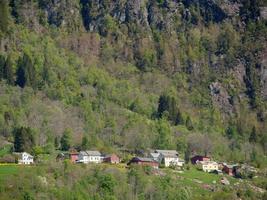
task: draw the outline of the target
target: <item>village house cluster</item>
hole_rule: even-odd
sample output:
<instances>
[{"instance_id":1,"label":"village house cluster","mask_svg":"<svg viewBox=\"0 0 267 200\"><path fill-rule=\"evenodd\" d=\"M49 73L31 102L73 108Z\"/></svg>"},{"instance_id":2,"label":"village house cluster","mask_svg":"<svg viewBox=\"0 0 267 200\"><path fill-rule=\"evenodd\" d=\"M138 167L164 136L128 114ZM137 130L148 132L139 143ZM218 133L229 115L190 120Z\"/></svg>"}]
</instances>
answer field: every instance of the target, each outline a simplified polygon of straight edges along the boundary
<instances>
[{"instance_id":1,"label":"village house cluster","mask_svg":"<svg viewBox=\"0 0 267 200\"><path fill-rule=\"evenodd\" d=\"M161 164L166 167L171 167L169 166L178 167L182 167L184 164L184 160L183 160L178 156L178 152L174 150L156 150L154 151L149 153L147 157L134 157L126 164L129 165L135 165L150 166L154 168L158 168L160 164ZM121 162L120 158L115 154L107 154L109 155L102 154L98 151L97 151L87 150L89 151L71 152L69 153L69 157L72 162L75 163L82 163L86 164L91 163L96 163L96 164L104 162L109 163L116 164ZM63 154L62 159L64 156Z\"/></svg>"},{"instance_id":2,"label":"village house cluster","mask_svg":"<svg viewBox=\"0 0 267 200\"><path fill-rule=\"evenodd\" d=\"M177 169L182 169L185 163L185 161L179 157L178 151L174 150L154 150L145 155L147 157L140 157L136 156L131 158L127 165L132 165L149 166L157 170L160 167L169 167ZM223 174L223 173L228 175L238 177L238 174L240 174L240 170L245 169L252 172L256 172L256 169L252 167L247 165L229 164L220 162L216 162L211 159L211 157L199 155L191 157L191 163L196 166L200 170L210 173ZM102 154L101 152L94 150L89 150L77 152L76 150L70 150L69 152L59 153L56 159L57 161L62 160L69 159L73 163L81 163L85 164L94 163L96 164L103 163L117 164L121 162L121 160L119 156L115 154ZM14 153L17 158L17 163L27 165L34 163L34 156L33 156L26 152Z\"/></svg>"}]
</instances>

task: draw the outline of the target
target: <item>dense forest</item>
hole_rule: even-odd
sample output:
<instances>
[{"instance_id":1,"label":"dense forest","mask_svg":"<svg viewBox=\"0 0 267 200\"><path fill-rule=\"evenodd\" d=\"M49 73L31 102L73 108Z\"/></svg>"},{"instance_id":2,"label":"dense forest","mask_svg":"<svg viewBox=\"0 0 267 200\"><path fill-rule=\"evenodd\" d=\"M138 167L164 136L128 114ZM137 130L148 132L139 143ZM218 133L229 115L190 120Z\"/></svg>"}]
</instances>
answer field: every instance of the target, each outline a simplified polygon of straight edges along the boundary
<instances>
[{"instance_id":1,"label":"dense forest","mask_svg":"<svg viewBox=\"0 0 267 200\"><path fill-rule=\"evenodd\" d=\"M0 0L0 148L11 144L14 151L29 151L35 155L52 153L59 149L66 150L70 148L83 149L98 149L105 152L119 152L123 149L136 154L152 149L176 149L186 160L194 153L210 155L217 160L248 163L258 168L267 168L267 0L77 0ZM93 185L95 176L103 176L103 192L111 193L109 186L104 185L106 180L115 188L111 179L94 171L95 175L78 183L86 187L85 181ZM157 199L153 196L147 196L139 199ZM159 191L165 191L164 181ZM167 199L167 197L158 197L158 199Z\"/></svg>"}]
</instances>

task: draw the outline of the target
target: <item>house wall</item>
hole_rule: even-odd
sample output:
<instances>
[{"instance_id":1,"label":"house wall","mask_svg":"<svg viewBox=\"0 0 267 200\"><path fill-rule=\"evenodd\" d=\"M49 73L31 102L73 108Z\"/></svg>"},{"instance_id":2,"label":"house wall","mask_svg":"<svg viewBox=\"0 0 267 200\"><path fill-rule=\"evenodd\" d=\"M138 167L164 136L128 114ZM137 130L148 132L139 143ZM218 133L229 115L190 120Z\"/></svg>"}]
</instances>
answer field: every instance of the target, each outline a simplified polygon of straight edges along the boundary
<instances>
[{"instance_id":1,"label":"house wall","mask_svg":"<svg viewBox=\"0 0 267 200\"><path fill-rule=\"evenodd\" d=\"M179 162L179 158L165 157L164 158L164 163L165 167L168 167L172 165L180 166L181 164L181 162Z\"/></svg>"},{"instance_id":2,"label":"house wall","mask_svg":"<svg viewBox=\"0 0 267 200\"><path fill-rule=\"evenodd\" d=\"M106 162L115 164L120 162L120 160L118 156L114 155L111 156L106 158L104 158L105 163Z\"/></svg>"},{"instance_id":3,"label":"house wall","mask_svg":"<svg viewBox=\"0 0 267 200\"><path fill-rule=\"evenodd\" d=\"M215 171L213 170L218 170L218 165L216 164L202 164L202 167L203 171L208 172Z\"/></svg>"},{"instance_id":4,"label":"house wall","mask_svg":"<svg viewBox=\"0 0 267 200\"><path fill-rule=\"evenodd\" d=\"M154 162L139 162L141 161L137 162L137 164L144 166L150 166L154 168L158 168L158 163Z\"/></svg>"},{"instance_id":5,"label":"house wall","mask_svg":"<svg viewBox=\"0 0 267 200\"><path fill-rule=\"evenodd\" d=\"M32 164L34 162L33 159L33 158L30 154L24 153L22 153L21 157L22 158L18 160L18 164L27 164L25 165Z\"/></svg>"},{"instance_id":6,"label":"house wall","mask_svg":"<svg viewBox=\"0 0 267 200\"><path fill-rule=\"evenodd\" d=\"M101 163L102 161L101 156L87 156L87 155L80 157L79 155L79 160L84 163Z\"/></svg>"},{"instance_id":7,"label":"house wall","mask_svg":"<svg viewBox=\"0 0 267 200\"><path fill-rule=\"evenodd\" d=\"M79 158L78 154L71 154L70 157L71 162L76 162Z\"/></svg>"}]
</instances>

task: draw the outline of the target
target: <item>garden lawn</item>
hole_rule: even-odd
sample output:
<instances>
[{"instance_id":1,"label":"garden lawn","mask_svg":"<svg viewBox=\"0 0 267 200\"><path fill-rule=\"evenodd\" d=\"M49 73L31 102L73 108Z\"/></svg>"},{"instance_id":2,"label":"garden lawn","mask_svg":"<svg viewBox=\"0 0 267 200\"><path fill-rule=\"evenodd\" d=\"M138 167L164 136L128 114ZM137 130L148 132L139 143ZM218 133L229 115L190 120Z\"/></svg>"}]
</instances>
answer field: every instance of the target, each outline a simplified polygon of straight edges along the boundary
<instances>
[{"instance_id":1,"label":"garden lawn","mask_svg":"<svg viewBox=\"0 0 267 200\"><path fill-rule=\"evenodd\" d=\"M213 181L216 181L216 183L219 183L221 178L224 177L226 177L230 182L232 184L238 181L238 180L232 177L225 175L219 175L211 173L205 172L202 171L195 168L191 168L190 170L185 170L184 173L180 174L180 176L190 179L195 179L200 181L204 183L205 184L212 184Z\"/></svg>"},{"instance_id":2,"label":"garden lawn","mask_svg":"<svg viewBox=\"0 0 267 200\"><path fill-rule=\"evenodd\" d=\"M14 164L15 165L12 165L0 164L0 182L6 177L10 175L14 175L15 174L19 171L19 167L22 167Z\"/></svg>"},{"instance_id":3,"label":"garden lawn","mask_svg":"<svg viewBox=\"0 0 267 200\"><path fill-rule=\"evenodd\" d=\"M181 176L189 179L196 179L206 184L212 184L213 181L216 181L218 184L218 182L221 178L223 176L214 174L201 171L195 168L191 168L190 170L183 171L185 172L179 175Z\"/></svg>"}]
</instances>

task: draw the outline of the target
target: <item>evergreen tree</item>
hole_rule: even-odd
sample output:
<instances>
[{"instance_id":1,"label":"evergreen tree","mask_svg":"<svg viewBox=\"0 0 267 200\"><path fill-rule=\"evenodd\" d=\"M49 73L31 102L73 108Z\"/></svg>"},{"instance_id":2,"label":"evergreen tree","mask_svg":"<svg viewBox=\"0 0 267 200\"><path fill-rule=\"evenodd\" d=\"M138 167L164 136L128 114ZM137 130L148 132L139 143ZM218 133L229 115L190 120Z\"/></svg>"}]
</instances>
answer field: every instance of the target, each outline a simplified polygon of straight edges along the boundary
<instances>
[{"instance_id":1,"label":"evergreen tree","mask_svg":"<svg viewBox=\"0 0 267 200\"><path fill-rule=\"evenodd\" d=\"M16 74L17 78L16 80L16 84L23 88L26 84L26 81L25 68L23 61L23 60L21 57L18 62L18 66Z\"/></svg>"},{"instance_id":2,"label":"evergreen tree","mask_svg":"<svg viewBox=\"0 0 267 200\"><path fill-rule=\"evenodd\" d=\"M54 141L54 145L55 149L58 149L59 147L59 138L57 137L55 137Z\"/></svg>"},{"instance_id":3,"label":"evergreen tree","mask_svg":"<svg viewBox=\"0 0 267 200\"><path fill-rule=\"evenodd\" d=\"M88 137L84 136L82 139L81 150L87 150L90 146L89 142Z\"/></svg>"},{"instance_id":4,"label":"evergreen tree","mask_svg":"<svg viewBox=\"0 0 267 200\"><path fill-rule=\"evenodd\" d=\"M167 95L161 95L159 99L158 106L158 117L161 118L165 116L166 116L168 120L169 120L174 123L172 124L177 124L178 121L180 124L180 120L182 120L180 111L179 111L175 98Z\"/></svg>"},{"instance_id":5,"label":"evergreen tree","mask_svg":"<svg viewBox=\"0 0 267 200\"><path fill-rule=\"evenodd\" d=\"M3 78L6 79L7 83L11 85L15 84L14 83L14 79L12 65L13 65L12 62L11 56L10 54L7 58L7 59L4 66L3 73Z\"/></svg>"},{"instance_id":6,"label":"evergreen tree","mask_svg":"<svg viewBox=\"0 0 267 200\"><path fill-rule=\"evenodd\" d=\"M253 126L249 139L249 142L252 143L256 143L257 141L257 137L256 128L257 127Z\"/></svg>"},{"instance_id":7,"label":"evergreen tree","mask_svg":"<svg viewBox=\"0 0 267 200\"><path fill-rule=\"evenodd\" d=\"M166 120L162 119L160 119L157 125L158 136L157 137L155 146L158 148L163 149L167 149L171 147L171 132L169 124Z\"/></svg>"},{"instance_id":8,"label":"evergreen tree","mask_svg":"<svg viewBox=\"0 0 267 200\"><path fill-rule=\"evenodd\" d=\"M2 80L3 76L3 72L5 64L5 57L2 55L0 55L0 80Z\"/></svg>"},{"instance_id":9,"label":"evergreen tree","mask_svg":"<svg viewBox=\"0 0 267 200\"><path fill-rule=\"evenodd\" d=\"M61 150L65 151L69 150L69 149L71 146L71 137L72 133L70 129L66 129L64 132L62 137L60 141L61 146Z\"/></svg>"},{"instance_id":10,"label":"evergreen tree","mask_svg":"<svg viewBox=\"0 0 267 200\"><path fill-rule=\"evenodd\" d=\"M26 86L30 86L35 89L36 89L37 85L36 74L35 68L31 58L26 54L25 54L22 56L24 57L19 59L18 63L17 74L16 72L17 77L16 84L23 88Z\"/></svg>"},{"instance_id":11,"label":"evergreen tree","mask_svg":"<svg viewBox=\"0 0 267 200\"><path fill-rule=\"evenodd\" d=\"M167 96L163 95L161 95L159 99L158 106L158 114L159 118L161 118L164 112L164 111L168 110L168 100Z\"/></svg>"},{"instance_id":12,"label":"evergreen tree","mask_svg":"<svg viewBox=\"0 0 267 200\"><path fill-rule=\"evenodd\" d=\"M6 33L8 29L9 23L9 9L8 0L1 0L0 3L0 30L4 33Z\"/></svg>"},{"instance_id":13,"label":"evergreen tree","mask_svg":"<svg viewBox=\"0 0 267 200\"><path fill-rule=\"evenodd\" d=\"M193 130L194 129L193 124L190 117L188 115L186 119L186 124L185 124L188 130Z\"/></svg>"},{"instance_id":14,"label":"evergreen tree","mask_svg":"<svg viewBox=\"0 0 267 200\"><path fill-rule=\"evenodd\" d=\"M183 124L184 122L184 120L182 114L178 108L178 110L176 115L175 124L176 125Z\"/></svg>"},{"instance_id":15,"label":"evergreen tree","mask_svg":"<svg viewBox=\"0 0 267 200\"><path fill-rule=\"evenodd\" d=\"M261 0L242 0L242 7L240 9L240 13L241 19L247 23L247 22L251 20L253 21L257 21L259 16L260 16L260 4Z\"/></svg>"},{"instance_id":16,"label":"evergreen tree","mask_svg":"<svg viewBox=\"0 0 267 200\"><path fill-rule=\"evenodd\" d=\"M21 152L25 151L28 152L32 152L33 148L35 144L35 142L32 129L28 127L22 127L15 129L14 134L14 148L16 152Z\"/></svg>"},{"instance_id":17,"label":"evergreen tree","mask_svg":"<svg viewBox=\"0 0 267 200\"><path fill-rule=\"evenodd\" d=\"M232 139L237 137L238 133L237 134L237 129L235 125L230 125L226 130L226 137L227 135L228 139Z\"/></svg>"}]
</instances>

